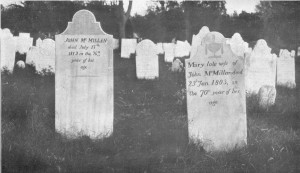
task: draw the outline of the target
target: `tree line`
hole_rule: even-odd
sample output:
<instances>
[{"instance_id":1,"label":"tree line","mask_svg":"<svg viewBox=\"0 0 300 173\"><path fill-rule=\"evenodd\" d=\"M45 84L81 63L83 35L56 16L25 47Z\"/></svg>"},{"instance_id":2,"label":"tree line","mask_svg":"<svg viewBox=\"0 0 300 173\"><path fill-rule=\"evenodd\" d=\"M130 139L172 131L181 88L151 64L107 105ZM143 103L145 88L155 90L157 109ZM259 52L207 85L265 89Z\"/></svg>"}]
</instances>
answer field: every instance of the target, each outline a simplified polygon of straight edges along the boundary
<instances>
[{"instance_id":1,"label":"tree line","mask_svg":"<svg viewBox=\"0 0 300 173\"><path fill-rule=\"evenodd\" d=\"M92 11L96 17L96 20L100 22L103 29L108 33L114 35L115 38L132 38L134 33L140 37L150 39L155 42L169 42L173 39L191 41L193 34L197 34L202 26L208 26L210 30L220 32L226 37L230 37L236 32L240 33L245 41L247 41L252 47L258 39L265 39L272 48L276 51L283 48L292 49L296 49L300 44L299 38L300 34L300 22L298 22L300 15L300 1L294 1L287 2L283 1L261 1L256 7L256 13L248 13L243 11L239 14L228 15L225 6L226 1L184 1L180 2L174 1L157 1L156 5L150 6L144 16L138 15L130 16L133 1L129 1L128 7L124 10L123 1L116 0L114 1L91 1L87 2L69 1L26 1L21 4L13 4L6 7L1 6L1 22L2 28L9 28L15 34L22 32L28 32L35 38L39 37L44 38L49 37L54 39L54 35L63 32L66 27L68 22L71 21L75 12L82 9L86 9Z\"/></svg>"}]
</instances>

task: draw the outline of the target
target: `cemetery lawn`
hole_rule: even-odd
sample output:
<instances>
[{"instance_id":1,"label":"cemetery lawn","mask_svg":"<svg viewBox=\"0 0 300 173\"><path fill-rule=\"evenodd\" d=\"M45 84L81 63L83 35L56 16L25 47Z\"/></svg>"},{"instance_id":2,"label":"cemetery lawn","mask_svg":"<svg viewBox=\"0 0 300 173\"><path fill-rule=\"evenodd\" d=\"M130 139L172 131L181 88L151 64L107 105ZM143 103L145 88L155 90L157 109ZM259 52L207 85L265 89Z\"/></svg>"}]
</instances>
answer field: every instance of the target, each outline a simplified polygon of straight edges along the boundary
<instances>
[{"instance_id":1,"label":"cemetery lawn","mask_svg":"<svg viewBox=\"0 0 300 173\"><path fill-rule=\"evenodd\" d=\"M101 140L94 141L86 136L72 140L66 138L55 132L54 122L55 114L55 101L54 74L46 72L42 75L35 74L33 67L27 66L24 70L16 69L13 75L2 72L2 119L1 123L2 137L2 172L138 172L156 173L161 172L180 173L203 172L300 172L300 116L299 91L282 87L277 87L276 105L267 110L258 109L256 96L247 97L247 111L248 143L246 147L228 152L208 153L201 148L201 143L197 145L189 143L184 73L173 73L169 70L171 64L164 63L161 55L159 62L159 80L150 81L144 80L137 80L135 76L135 59L120 59L119 53L114 51L114 132L112 136ZM300 72L298 68L296 76L299 82Z\"/></svg>"}]
</instances>

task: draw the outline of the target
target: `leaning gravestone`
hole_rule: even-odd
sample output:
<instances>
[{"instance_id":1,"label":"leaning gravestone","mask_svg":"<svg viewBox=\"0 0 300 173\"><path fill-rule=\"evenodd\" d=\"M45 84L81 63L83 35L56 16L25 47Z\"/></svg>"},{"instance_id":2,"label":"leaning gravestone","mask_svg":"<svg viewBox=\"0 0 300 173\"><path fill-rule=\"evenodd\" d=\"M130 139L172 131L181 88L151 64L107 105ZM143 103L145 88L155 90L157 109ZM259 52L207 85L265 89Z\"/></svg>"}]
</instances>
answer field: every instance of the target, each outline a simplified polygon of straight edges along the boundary
<instances>
[{"instance_id":1,"label":"leaning gravestone","mask_svg":"<svg viewBox=\"0 0 300 173\"><path fill-rule=\"evenodd\" d=\"M5 68L6 69L10 72L12 72L14 67L15 60L16 44L16 40L13 36L9 29L6 28L6 29L1 30L1 65L1 69Z\"/></svg>"},{"instance_id":2,"label":"leaning gravestone","mask_svg":"<svg viewBox=\"0 0 300 173\"><path fill-rule=\"evenodd\" d=\"M173 62L174 56L174 50L175 46L174 43L163 43L163 48L165 53L164 58L165 62Z\"/></svg>"},{"instance_id":3,"label":"leaning gravestone","mask_svg":"<svg viewBox=\"0 0 300 173\"><path fill-rule=\"evenodd\" d=\"M56 109L55 122L56 130L70 137L75 137L81 135L87 135L94 139L104 137L112 134L113 128L113 36L105 33L102 29L99 22L96 22L95 16L89 10L80 10L74 14L72 21L68 23L68 26L62 34L56 36L56 59L55 98L55 111Z\"/></svg>"},{"instance_id":4,"label":"leaning gravestone","mask_svg":"<svg viewBox=\"0 0 300 173\"><path fill-rule=\"evenodd\" d=\"M190 140L200 142L206 151L216 151L229 150L246 145L247 137L246 112L245 86L244 61L244 57L235 55L231 50L230 45L226 44L226 40L223 35L217 32L208 32L203 38L198 45L196 54L190 59L185 59L186 73L187 103L189 126L188 128Z\"/></svg>"},{"instance_id":5,"label":"leaning gravestone","mask_svg":"<svg viewBox=\"0 0 300 173\"><path fill-rule=\"evenodd\" d=\"M144 40L139 43L138 44L136 48L137 55L136 58L136 70L137 78L140 79L154 79L159 77L159 69L157 52L157 48L155 44L150 40L146 39L147 40Z\"/></svg>"},{"instance_id":6,"label":"leaning gravestone","mask_svg":"<svg viewBox=\"0 0 300 173\"><path fill-rule=\"evenodd\" d=\"M269 48L265 40L261 39L259 40L258 40L253 50L250 55L251 56L247 56L246 71L246 88L247 92L254 94L258 94L259 89L263 86L266 85L270 86L275 87L276 69L276 61L277 57L275 54L271 54L271 48Z\"/></svg>"},{"instance_id":7,"label":"leaning gravestone","mask_svg":"<svg viewBox=\"0 0 300 173\"><path fill-rule=\"evenodd\" d=\"M278 59L277 60L277 85L285 86L289 88L294 88L296 87L295 78L295 53L294 51L290 52L289 51L285 49L286 50L280 50L280 54Z\"/></svg>"}]
</instances>

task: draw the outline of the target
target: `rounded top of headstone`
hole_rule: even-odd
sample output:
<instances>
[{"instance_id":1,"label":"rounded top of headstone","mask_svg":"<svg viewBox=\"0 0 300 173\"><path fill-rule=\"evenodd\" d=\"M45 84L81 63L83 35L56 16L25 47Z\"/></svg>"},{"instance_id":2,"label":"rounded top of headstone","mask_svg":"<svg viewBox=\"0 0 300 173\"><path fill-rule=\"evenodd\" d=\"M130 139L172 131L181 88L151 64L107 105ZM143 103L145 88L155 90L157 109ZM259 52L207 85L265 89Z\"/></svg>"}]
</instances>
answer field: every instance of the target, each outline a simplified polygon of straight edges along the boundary
<instances>
[{"instance_id":1,"label":"rounded top of headstone","mask_svg":"<svg viewBox=\"0 0 300 173\"><path fill-rule=\"evenodd\" d=\"M13 37L13 35L8 28L3 28L5 29L1 29L0 35L2 36L0 37Z\"/></svg>"},{"instance_id":2,"label":"rounded top of headstone","mask_svg":"<svg viewBox=\"0 0 300 173\"><path fill-rule=\"evenodd\" d=\"M68 26L67 27L63 33L60 34L62 35L109 35L103 31L101 27L100 22L97 22L95 17L93 13L87 10L78 10L74 15L72 19L72 22L68 22Z\"/></svg>"},{"instance_id":3,"label":"rounded top of headstone","mask_svg":"<svg viewBox=\"0 0 300 173\"><path fill-rule=\"evenodd\" d=\"M214 32L211 32L207 33L203 39L203 42L207 44L214 43L222 43L226 40L225 38L221 33L213 31Z\"/></svg>"},{"instance_id":4,"label":"rounded top of headstone","mask_svg":"<svg viewBox=\"0 0 300 173\"><path fill-rule=\"evenodd\" d=\"M295 51L291 51L290 53L287 49L280 49L279 59L280 58L293 58L295 54Z\"/></svg>"},{"instance_id":5,"label":"rounded top of headstone","mask_svg":"<svg viewBox=\"0 0 300 173\"><path fill-rule=\"evenodd\" d=\"M258 40L255 46L253 51L256 52L267 53L271 53L271 49L267 44L267 42L263 39L259 39L261 40Z\"/></svg>"},{"instance_id":6,"label":"rounded top of headstone","mask_svg":"<svg viewBox=\"0 0 300 173\"><path fill-rule=\"evenodd\" d=\"M25 64L24 61L20 60L17 62L17 66L20 68L25 68Z\"/></svg>"},{"instance_id":7,"label":"rounded top of headstone","mask_svg":"<svg viewBox=\"0 0 300 173\"><path fill-rule=\"evenodd\" d=\"M72 19L72 22L78 23L82 21L83 20L87 20L92 22L96 22L96 19L93 13L87 10L81 10L77 11L74 15Z\"/></svg>"},{"instance_id":8,"label":"rounded top of headstone","mask_svg":"<svg viewBox=\"0 0 300 173\"><path fill-rule=\"evenodd\" d=\"M145 51L148 51L146 52L156 54L156 45L151 41L152 40L147 39L143 40L137 44L136 49L137 55L144 54Z\"/></svg>"},{"instance_id":9,"label":"rounded top of headstone","mask_svg":"<svg viewBox=\"0 0 300 173\"><path fill-rule=\"evenodd\" d=\"M234 34L231 38L226 40L226 43L230 45L231 49L233 52L234 53L239 56L243 56L244 54L245 53L249 51L248 44L249 43L245 42L239 33L234 33Z\"/></svg>"},{"instance_id":10,"label":"rounded top of headstone","mask_svg":"<svg viewBox=\"0 0 300 173\"><path fill-rule=\"evenodd\" d=\"M199 33L197 34L204 35L210 32L209 28L207 26L203 26L199 31Z\"/></svg>"}]
</instances>

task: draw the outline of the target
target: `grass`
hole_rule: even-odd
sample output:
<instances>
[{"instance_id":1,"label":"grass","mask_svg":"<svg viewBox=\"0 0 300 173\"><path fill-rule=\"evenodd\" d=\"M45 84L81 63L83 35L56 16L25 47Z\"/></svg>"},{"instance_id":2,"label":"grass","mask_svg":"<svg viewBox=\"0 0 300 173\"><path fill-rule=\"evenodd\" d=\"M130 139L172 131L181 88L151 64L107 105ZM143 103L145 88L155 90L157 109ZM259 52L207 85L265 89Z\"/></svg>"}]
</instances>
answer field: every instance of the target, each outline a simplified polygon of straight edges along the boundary
<instances>
[{"instance_id":1,"label":"grass","mask_svg":"<svg viewBox=\"0 0 300 173\"><path fill-rule=\"evenodd\" d=\"M14 75L2 71L2 172L9 172L140 172L154 173L161 172L176 172L180 173L209 172L300 172L300 145L299 92L295 89L290 89L282 87L277 87L276 105L266 111L258 108L256 96L247 97L248 146L229 152L207 153L200 146L188 142L185 86L184 73L173 73L168 69L172 66L163 62L163 57L160 57L160 78L153 81L137 80L135 76L135 59L120 59L118 52L115 52L114 73L114 101L114 132L111 137L94 141L85 135L78 139L68 140L55 132L54 123L54 75L45 71L43 75L36 74L33 67L28 66L24 69L15 69Z\"/></svg>"}]
</instances>

